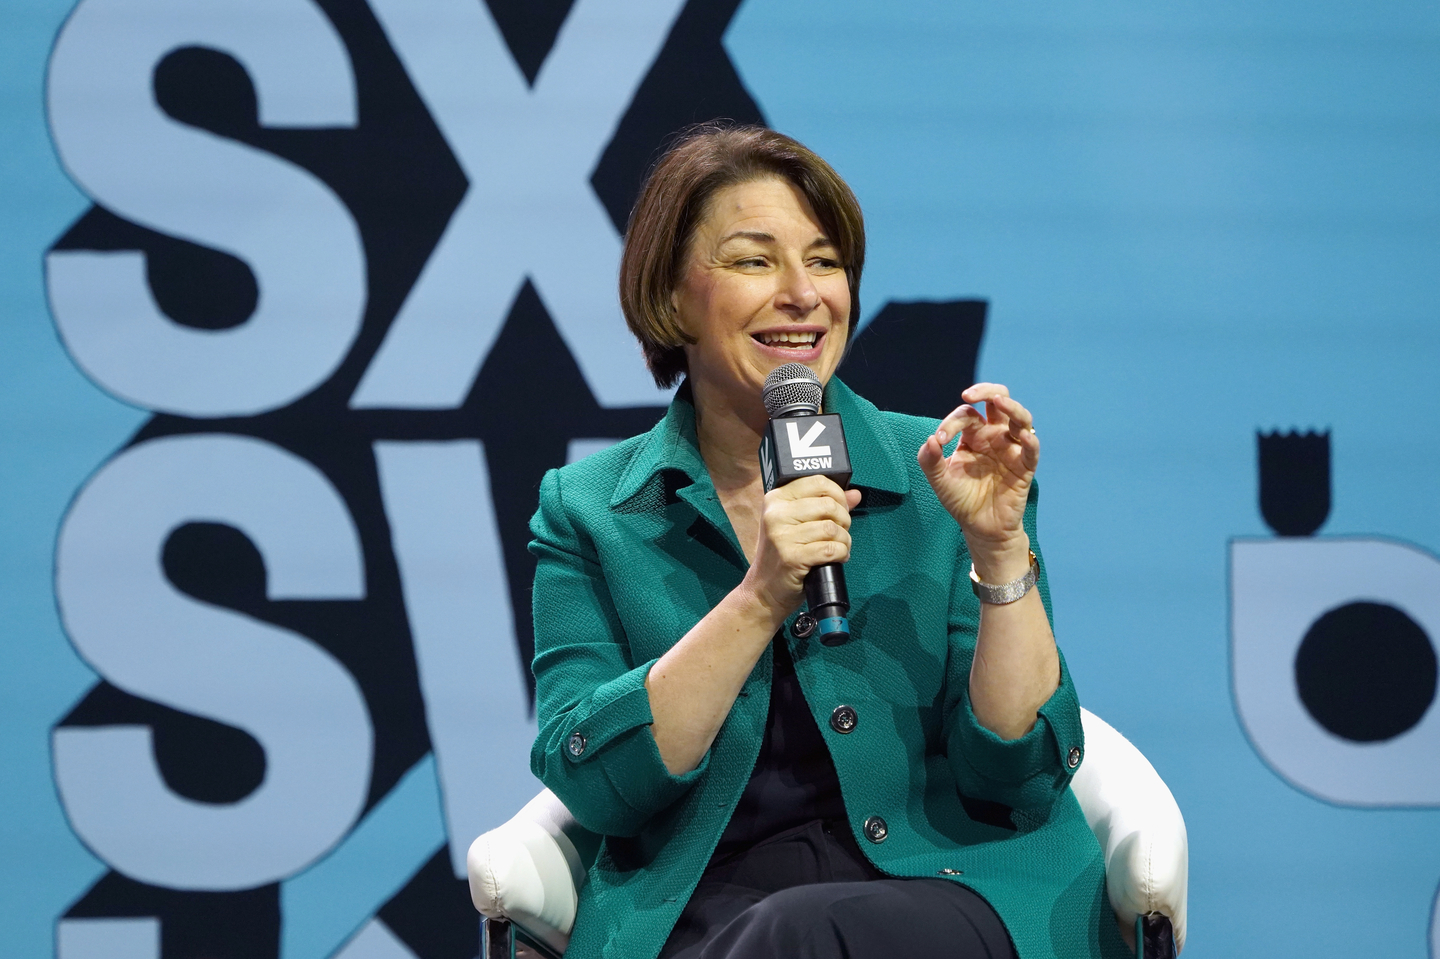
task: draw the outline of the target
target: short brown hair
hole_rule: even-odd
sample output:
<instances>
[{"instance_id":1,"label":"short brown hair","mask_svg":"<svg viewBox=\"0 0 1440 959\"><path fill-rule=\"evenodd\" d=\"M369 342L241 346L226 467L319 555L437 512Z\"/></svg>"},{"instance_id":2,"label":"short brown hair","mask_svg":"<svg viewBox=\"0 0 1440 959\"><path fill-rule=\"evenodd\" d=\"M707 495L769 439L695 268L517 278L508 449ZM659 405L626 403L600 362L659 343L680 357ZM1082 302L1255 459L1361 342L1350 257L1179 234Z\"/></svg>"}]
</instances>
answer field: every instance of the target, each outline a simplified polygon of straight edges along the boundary
<instances>
[{"instance_id":1,"label":"short brown hair","mask_svg":"<svg viewBox=\"0 0 1440 959\"><path fill-rule=\"evenodd\" d=\"M849 283L851 306L846 339L853 335L865 249L863 216L853 192L827 162L794 139L764 127L730 125L713 121L684 130L651 170L629 219L620 269L619 288L622 309L628 325L641 344L646 362L659 387L672 387L687 370L683 346L694 340L680 328L671 297L680 281L689 243L710 198L722 188L774 175L789 182L806 197L826 235L836 247Z\"/></svg>"}]
</instances>

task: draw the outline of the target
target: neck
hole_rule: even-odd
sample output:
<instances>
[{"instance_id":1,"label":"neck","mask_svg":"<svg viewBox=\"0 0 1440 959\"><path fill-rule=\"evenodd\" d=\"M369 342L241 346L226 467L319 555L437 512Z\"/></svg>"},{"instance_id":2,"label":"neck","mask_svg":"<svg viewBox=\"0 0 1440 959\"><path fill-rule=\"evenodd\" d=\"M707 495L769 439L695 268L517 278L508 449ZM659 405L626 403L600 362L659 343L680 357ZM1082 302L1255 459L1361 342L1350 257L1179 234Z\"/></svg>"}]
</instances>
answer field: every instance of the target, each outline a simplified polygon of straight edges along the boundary
<instances>
[{"instance_id":1,"label":"neck","mask_svg":"<svg viewBox=\"0 0 1440 959\"><path fill-rule=\"evenodd\" d=\"M758 395L739 401L702 381L692 379L691 385L696 415L696 429L701 455L717 491L734 490L759 482L758 447L768 418Z\"/></svg>"}]
</instances>

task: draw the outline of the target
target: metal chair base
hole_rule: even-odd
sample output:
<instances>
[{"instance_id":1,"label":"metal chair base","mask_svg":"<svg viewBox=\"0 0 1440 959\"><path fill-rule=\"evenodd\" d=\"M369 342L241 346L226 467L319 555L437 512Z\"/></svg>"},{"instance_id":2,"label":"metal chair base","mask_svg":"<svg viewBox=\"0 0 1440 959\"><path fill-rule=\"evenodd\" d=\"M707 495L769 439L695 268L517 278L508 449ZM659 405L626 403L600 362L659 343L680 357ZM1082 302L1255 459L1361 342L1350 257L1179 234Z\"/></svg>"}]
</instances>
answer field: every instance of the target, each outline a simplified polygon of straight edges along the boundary
<instances>
[{"instance_id":1,"label":"metal chair base","mask_svg":"<svg viewBox=\"0 0 1440 959\"><path fill-rule=\"evenodd\" d=\"M509 921L484 918L481 927L481 949L479 959L563 959L563 957L545 944L534 939Z\"/></svg>"},{"instance_id":2,"label":"metal chair base","mask_svg":"<svg viewBox=\"0 0 1440 959\"><path fill-rule=\"evenodd\" d=\"M1176 959L1177 954L1172 925L1168 917L1158 914L1137 916L1136 925L1136 959Z\"/></svg>"}]
</instances>

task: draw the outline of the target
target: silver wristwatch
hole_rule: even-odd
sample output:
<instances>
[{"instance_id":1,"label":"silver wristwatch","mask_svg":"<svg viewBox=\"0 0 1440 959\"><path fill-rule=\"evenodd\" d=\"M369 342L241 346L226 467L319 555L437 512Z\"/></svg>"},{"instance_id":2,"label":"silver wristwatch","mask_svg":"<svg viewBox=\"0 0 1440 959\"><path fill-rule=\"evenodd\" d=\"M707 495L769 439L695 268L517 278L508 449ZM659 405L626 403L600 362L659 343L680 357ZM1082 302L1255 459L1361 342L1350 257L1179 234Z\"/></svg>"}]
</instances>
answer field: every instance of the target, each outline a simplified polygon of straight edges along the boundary
<instances>
[{"instance_id":1,"label":"silver wristwatch","mask_svg":"<svg viewBox=\"0 0 1440 959\"><path fill-rule=\"evenodd\" d=\"M1036 584L1038 577L1038 563L1034 552L1029 552L1030 567L1022 577L1006 583L995 585L985 583L980 580L972 562L969 575L974 594L984 603L995 605L1004 605L1017 601L1026 595Z\"/></svg>"}]
</instances>

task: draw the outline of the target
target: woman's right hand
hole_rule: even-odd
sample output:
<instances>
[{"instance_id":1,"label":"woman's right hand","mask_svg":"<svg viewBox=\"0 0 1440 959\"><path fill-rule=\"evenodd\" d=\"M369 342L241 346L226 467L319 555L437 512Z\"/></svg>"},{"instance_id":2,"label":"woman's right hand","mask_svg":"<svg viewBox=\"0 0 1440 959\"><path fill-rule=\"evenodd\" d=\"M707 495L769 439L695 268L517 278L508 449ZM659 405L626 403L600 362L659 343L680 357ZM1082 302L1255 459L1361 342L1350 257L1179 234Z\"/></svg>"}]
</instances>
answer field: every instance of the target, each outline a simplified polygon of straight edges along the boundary
<instances>
[{"instance_id":1,"label":"woman's right hand","mask_svg":"<svg viewBox=\"0 0 1440 959\"><path fill-rule=\"evenodd\" d=\"M815 566L846 561L851 553L850 511L860 503L861 495L859 490L845 490L825 476L807 476L776 488L765 495L760 520L755 557L743 583L779 622L795 610L802 602L805 575Z\"/></svg>"}]
</instances>

